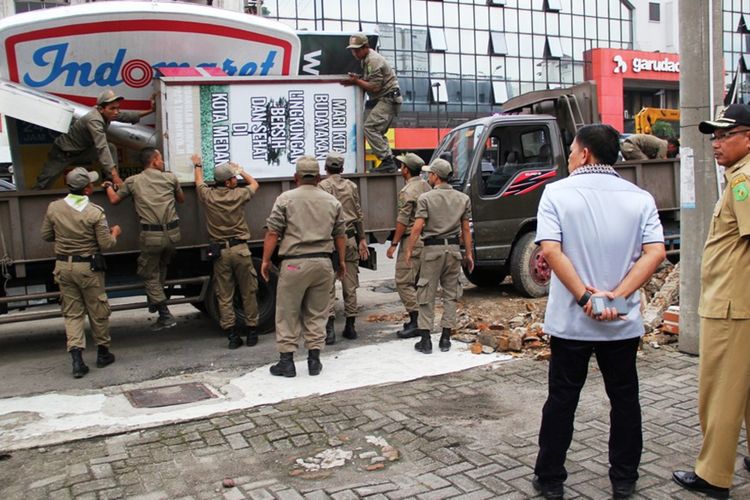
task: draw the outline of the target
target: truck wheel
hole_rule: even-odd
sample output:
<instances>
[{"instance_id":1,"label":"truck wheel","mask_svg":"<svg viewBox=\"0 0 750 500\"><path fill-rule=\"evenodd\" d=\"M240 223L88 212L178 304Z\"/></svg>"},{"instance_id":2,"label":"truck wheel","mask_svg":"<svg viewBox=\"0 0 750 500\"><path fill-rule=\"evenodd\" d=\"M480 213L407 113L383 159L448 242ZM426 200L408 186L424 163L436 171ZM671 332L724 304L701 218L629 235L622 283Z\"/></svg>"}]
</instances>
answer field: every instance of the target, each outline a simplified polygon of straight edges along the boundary
<instances>
[{"instance_id":1,"label":"truck wheel","mask_svg":"<svg viewBox=\"0 0 750 500\"><path fill-rule=\"evenodd\" d=\"M261 260L254 257L253 261L258 278L258 289L257 293L258 311L259 315L257 329L258 333L267 333L275 330L275 309L276 289L278 278L278 268L272 264L270 272L270 281L265 283L260 274L260 268ZM219 322L219 314L215 291L212 279L208 289L204 304L206 312L218 325ZM242 305L242 301L239 288L235 288L235 292L233 305L235 310L236 322L244 324L245 317Z\"/></svg>"},{"instance_id":2,"label":"truck wheel","mask_svg":"<svg viewBox=\"0 0 750 500\"><path fill-rule=\"evenodd\" d=\"M497 287L505 278L507 274L504 270L489 268L480 268L475 266L473 272L469 273L465 266L463 269L464 274L471 283L482 288L490 288Z\"/></svg>"},{"instance_id":3,"label":"truck wheel","mask_svg":"<svg viewBox=\"0 0 750 500\"><path fill-rule=\"evenodd\" d=\"M532 231L523 235L516 243L512 251L510 267L513 284L517 291L529 297L540 297L548 295L551 270L542 256L540 247L534 243L536 232Z\"/></svg>"}]
</instances>

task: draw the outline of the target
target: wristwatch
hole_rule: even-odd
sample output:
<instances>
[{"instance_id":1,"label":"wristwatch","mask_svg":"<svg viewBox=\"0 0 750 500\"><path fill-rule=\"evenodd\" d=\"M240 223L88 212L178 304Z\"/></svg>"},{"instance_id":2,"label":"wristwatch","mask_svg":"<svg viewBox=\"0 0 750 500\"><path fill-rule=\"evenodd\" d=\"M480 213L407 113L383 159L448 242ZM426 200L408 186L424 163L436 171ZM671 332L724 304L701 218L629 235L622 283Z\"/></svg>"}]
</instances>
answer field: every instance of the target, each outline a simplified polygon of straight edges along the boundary
<instances>
[{"instance_id":1,"label":"wristwatch","mask_svg":"<svg viewBox=\"0 0 750 500\"><path fill-rule=\"evenodd\" d=\"M194 168L201 168L202 170L202 164L194 164L194 166L193 164Z\"/></svg>"},{"instance_id":2,"label":"wristwatch","mask_svg":"<svg viewBox=\"0 0 750 500\"><path fill-rule=\"evenodd\" d=\"M580 307L584 307L588 302L593 294L590 291L586 290L582 296L578 299L577 303Z\"/></svg>"},{"instance_id":3,"label":"wristwatch","mask_svg":"<svg viewBox=\"0 0 750 500\"><path fill-rule=\"evenodd\" d=\"M392 241L390 246L392 247L397 246L398 246L399 242L396 242Z\"/></svg>"}]
</instances>

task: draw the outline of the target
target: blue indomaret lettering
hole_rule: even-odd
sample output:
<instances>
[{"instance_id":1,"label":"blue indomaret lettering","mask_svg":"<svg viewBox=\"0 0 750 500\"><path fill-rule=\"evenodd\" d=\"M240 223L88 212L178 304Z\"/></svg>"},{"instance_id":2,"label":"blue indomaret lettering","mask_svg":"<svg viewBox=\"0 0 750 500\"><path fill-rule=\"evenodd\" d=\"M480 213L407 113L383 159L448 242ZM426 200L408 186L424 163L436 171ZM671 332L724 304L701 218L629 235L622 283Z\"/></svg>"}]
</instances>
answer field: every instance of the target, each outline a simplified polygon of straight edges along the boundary
<instances>
[{"instance_id":1,"label":"blue indomaret lettering","mask_svg":"<svg viewBox=\"0 0 750 500\"><path fill-rule=\"evenodd\" d=\"M50 84L65 74L65 86L74 86L79 85L85 87L90 86L95 83L101 86L113 86L123 82L118 78L126 49L119 49L113 61L104 63L92 71L94 66L90 63L64 62L68 47L68 43L62 43L39 48L35 51L32 57L34 64L40 68L49 67L49 73L43 78L36 80L27 73L23 76L23 82L30 87L42 87Z\"/></svg>"}]
</instances>

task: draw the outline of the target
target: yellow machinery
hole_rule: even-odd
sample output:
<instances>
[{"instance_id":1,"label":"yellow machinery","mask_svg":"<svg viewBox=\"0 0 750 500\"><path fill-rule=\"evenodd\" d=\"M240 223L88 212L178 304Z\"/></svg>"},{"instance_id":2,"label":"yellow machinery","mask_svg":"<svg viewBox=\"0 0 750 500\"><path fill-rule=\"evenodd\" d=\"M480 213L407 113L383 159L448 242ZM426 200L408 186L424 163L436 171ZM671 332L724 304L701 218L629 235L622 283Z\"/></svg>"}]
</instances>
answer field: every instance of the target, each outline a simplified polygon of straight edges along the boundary
<instances>
[{"instance_id":1,"label":"yellow machinery","mask_svg":"<svg viewBox=\"0 0 750 500\"><path fill-rule=\"evenodd\" d=\"M645 107L635 115L634 124L636 134L652 134L652 126L658 121L663 121L672 122L678 131L679 129L680 111L677 109L657 108Z\"/></svg>"}]
</instances>

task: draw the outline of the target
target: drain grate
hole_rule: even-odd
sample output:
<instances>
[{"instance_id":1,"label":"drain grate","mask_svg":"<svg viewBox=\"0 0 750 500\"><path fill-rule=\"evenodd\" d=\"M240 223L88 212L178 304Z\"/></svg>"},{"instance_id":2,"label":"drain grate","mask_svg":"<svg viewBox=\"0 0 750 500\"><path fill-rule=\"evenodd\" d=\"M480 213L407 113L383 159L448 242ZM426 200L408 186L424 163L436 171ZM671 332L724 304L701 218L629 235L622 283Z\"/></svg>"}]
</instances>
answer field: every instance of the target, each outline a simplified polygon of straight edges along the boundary
<instances>
[{"instance_id":1,"label":"drain grate","mask_svg":"<svg viewBox=\"0 0 750 500\"><path fill-rule=\"evenodd\" d=\"M195 382L193 383L187 383L143 389L138 389L130 391L125 391L125 395L128 399L133 407L140 408L152 408L184 404L205 400L217 397L202 383Z\"/></svg>"}]
</instances>

